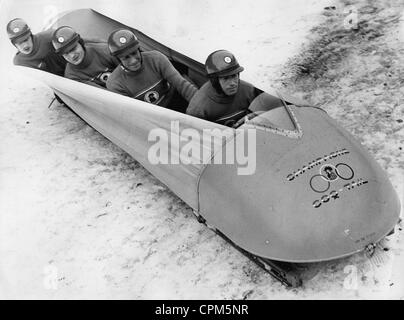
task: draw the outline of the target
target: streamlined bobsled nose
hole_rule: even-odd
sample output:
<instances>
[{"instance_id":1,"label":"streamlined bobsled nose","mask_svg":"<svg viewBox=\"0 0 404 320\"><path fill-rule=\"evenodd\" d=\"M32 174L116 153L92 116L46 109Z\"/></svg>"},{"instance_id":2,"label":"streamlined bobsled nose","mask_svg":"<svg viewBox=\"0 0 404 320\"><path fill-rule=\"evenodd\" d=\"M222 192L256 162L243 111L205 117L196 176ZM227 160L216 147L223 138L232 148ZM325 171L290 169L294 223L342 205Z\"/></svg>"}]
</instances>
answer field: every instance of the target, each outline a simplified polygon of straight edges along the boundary
<instances>
[{"instance_id":1,"label":"streamlined bobsled nose","mask_svg":"<svg viewBox=\"0 0 404 320\"><path fill-rule=\"evenodd\" d=\"M364 249L370 243L376 243L393 229L398 220L400 207L397 195L386 174L372 157L353 137L334 122L323 111L309 110L302 112L295 110L296 116L304 134L296 139L262 130L257 130L256 150L256 170L254 174L242 176L237 174L237 165L209 165L203 173L199 184L200 212L210 225L214 226L242 248L256 255L275 260L294 262L312 262L329 260L349 255Z\"/></svg>"}]
</instances>

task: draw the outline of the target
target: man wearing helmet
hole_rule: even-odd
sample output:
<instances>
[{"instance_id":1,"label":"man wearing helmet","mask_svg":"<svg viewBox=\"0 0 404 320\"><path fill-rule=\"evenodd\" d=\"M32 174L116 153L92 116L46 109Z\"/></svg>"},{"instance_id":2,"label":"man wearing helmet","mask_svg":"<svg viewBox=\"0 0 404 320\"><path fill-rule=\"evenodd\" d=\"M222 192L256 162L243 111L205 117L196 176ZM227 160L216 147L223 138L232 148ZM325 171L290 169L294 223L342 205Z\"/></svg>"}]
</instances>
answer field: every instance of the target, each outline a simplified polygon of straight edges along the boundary
<instances>
[{"instance_id":1,"label":"man wearing helmet","mask_svg":"<svg viewBox=\"0 0 404 320\"><path fill-rule=\"evenodd\" d=\"M194 96L190 102L189 106L185 113L196 117L215 122L226 123L226 119L232 119L232 115L240 115L240 119L246 113L249 106L256 96L263 92L253 87L250 83L240 80L239 75L244 69L239 64L233 54L225 50L219 50L210 54L206 60L205 67L208 77L210 81L206 82Z\"/></svg>"},{"instance_id":2,"label":"man wearing helmet","mask_svg":"<svg viewBox=\"0 0 404 320\"><path fill-rule=\"evenodd\" d=\"M89 84L93 86L104 88L106 87L106 80L119 63L117 59L113 57L109 54L108 46L105 42L85 40L81 39L80 35L73 29L67 26L62 26L54 31L52 39L52 43L57 53L62 54L63 58L68 62L65 71L65 77L74 80Z\"/></svg>"},{"instance_id":3,"label":"man wearing helmet","mask_svg":"<svg viewBox=\"0 0 404 320\"><path fill-rule=\"evenodd\" d=\"M107 88L112 91L118 93L143 101L161 106L168 107L171 100L176 90L185 100L189 101L198 89L195 86L182 77L174 67L166 56L157 51L141 52L139 40L132 31L125 29L120 29L115 31L109 36L108 43L111 54L119 59L121 64L116 68L107 81Z\"/></svg>"},{"instance_id":4,"label":"man wearing helmet","mask_svg":"<svg viewBox=\"0 0 404 320\"><path fill-rule=\"evenodd\" d=\"M34 35L25 21L19 18L17 18L10 21L7 25L7 33L10 40L17 49L18 51L14 58L13 63L17 65L39 69L59 75L63 75L65 69L66 63L63 58L56 54L51 42L52 34L52 30L47 30Z\"/></svg>"}]
</instances>

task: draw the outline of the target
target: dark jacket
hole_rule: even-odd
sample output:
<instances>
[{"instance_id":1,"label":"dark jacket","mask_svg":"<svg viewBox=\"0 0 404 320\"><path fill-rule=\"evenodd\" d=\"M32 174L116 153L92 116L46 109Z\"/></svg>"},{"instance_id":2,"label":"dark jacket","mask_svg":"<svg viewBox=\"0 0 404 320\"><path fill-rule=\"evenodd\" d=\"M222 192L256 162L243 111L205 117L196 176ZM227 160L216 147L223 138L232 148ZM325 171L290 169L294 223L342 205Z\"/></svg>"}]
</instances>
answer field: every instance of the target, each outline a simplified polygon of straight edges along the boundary
<instances>
[{"instance_id":1,"label":"dark jacket","mask_svg":"<svg viewBox=\"0 0 404 320\"><path fill-rule=\"evenodd\" d=\"M24 66L38 69L59 75L63 77L66 64L65 59L61 56L55 53L55 51L51 41L52 37L52 30L47 30L34 35L33 36L33 51L29 54L25 54L18 52L15 56L13 62L16 65Z\"/></svg>"},{"instance_id":2,"label":"dark jacket","mask_svg":"<svg viewBox=\"0 0 404 320\"><path fill-rule=\"evenodd\" d=\"M89 41L84 41L85 56L83 60L79 65L67 64L65 72L65 77L74 80L95 86L106 88L106 78L103 76L108 76L117 66L120 62L110 54L107 43L103 42Z\"/></svg>"},{"instance_id":3,"label":"dark jacket","mask_svg":"<svg viewBox=\"0 0 404 320\"><path fill-rule=\"evenodd\" d=\"M240 80L238 91L234 96L228 96L224 94L219 94L213 87L210 81L206 82L192 98L186 112L187 114L213 122L224 116L232 114L238 111L245 110L249 107L250 103L254 100L258 93L256 89L252 85L247 82Z\"/></svg>"},{"instance_id":4,"label":"dark jacket","mask_svg":"<svg viewBox=\"0 0 404 320\"><path fill-rule=\"evenodd\" d=\"M177 90L183 98L189 102L197 90L197 88L181 76L179 72L174 67L166 56L157 51L150 51L146 52L142 52L142 65L140 69L136 71L130 71L120 66L113 72L107 82L107 88L112 91L118 93L140 100L166 107L168 106L173 89Z\"/></svg>"}]
</instances>

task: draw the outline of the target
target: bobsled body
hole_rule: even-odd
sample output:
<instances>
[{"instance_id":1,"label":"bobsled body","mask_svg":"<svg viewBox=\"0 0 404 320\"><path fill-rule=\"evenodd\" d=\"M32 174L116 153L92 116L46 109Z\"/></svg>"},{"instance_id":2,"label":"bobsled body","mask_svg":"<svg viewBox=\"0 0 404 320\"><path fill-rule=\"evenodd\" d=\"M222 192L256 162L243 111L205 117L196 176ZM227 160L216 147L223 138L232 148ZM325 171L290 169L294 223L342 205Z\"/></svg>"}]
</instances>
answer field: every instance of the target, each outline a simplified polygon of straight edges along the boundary
<instances>
[{"instance_id":1,"label":"bobsled body","mask_svg":"<svg viewBox=\"0 0 404 320\"><path fill-rule=\"evenodd\" d=\"M364 249L368 244L377 242L392 230L399 219L400 207L398 198L386 174L355 138L342 128L323 111L317 108L302 107L288 99L275 99L279 104L260 111L256 117L235 129L189 116L185 114L153 105L37 70L22 68L27 73L47 83L64 101L72 109L91 126L130 154L205 219L208 225L219 230L238 246L255 255L270 259L291 262L313 262L333 259L349 255ZM200 134L207 129L212 129L211 136L220 135L222 143L192 142L202 151L197 162L185 163L176 161L169 164L151 160L150 152L157 140L150 139L152 130L165 143L169 157L189 142L179 138L181 131L191 128ZM59 17L55 25L69 25L76 29L83 37L107 39L110 32L124 25L89 9L76 10ZM202 64L163 45L132 28L136 32L144 50L158 50L167 55L180 72L186 75L199 87L206 81ZM254 153L249 155L254 163L254 170L248 174L240 174L240 163L215 164L215 158L240 136L247 136L252 129L254 133Z\"/></svg>"}]
</instances>

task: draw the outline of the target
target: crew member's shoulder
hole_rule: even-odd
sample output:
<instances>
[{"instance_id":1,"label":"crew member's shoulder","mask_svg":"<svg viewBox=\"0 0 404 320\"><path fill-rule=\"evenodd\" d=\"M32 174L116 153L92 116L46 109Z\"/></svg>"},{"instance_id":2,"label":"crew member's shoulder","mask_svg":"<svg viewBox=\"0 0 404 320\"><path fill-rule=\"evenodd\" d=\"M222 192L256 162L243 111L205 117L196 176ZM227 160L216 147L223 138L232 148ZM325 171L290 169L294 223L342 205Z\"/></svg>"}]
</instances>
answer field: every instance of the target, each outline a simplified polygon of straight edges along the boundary
<instances>
[{"instance_id":1,"label":"crew member's shoulder","mask_svg":"<svg viewBox=\"0 0 404 320\"><path fill-rule=\"evenodd\" d=\"M22 65L22 61L21 57L22 59L21 53L17 52L19 53L16 53L13 59L13 64L16 65Z\"/></svg>"},{"instance_id":2,"label":"crew member's shoulder","mask_svg":"<svg viewBox=\"0 0 404 320\"><path fill-rule=\"evenodd\" d=\"M142 51L142 54L147 56L154 57L164 57L166 56L159 51L155 50L151 50L149 51Z\"/></svg>"},{"instance_id":3,"label":"crew member's shoulder","mask_svg":"<svg viewBox=\"0 0 404 320\"><path fill-rule=\"evenodd\" d=\"M37 60L28 55L25 55L19 52L17 52L14 57L13 59L13 63L14 65L30 67L36 67L37 61Z\"/></svg>"},{"instance_id":4,"label":"crew member's shoulder","mask_svg":"<svg viewBox=\"0 0 404 320\"><path fill-rule=\"evenodd\" d=\"M54 30L50 29L39 32L33 35L34 41L36 44L35 46L40 48L40 50L44 50L44 48L47 48L47 50L54 51L54 48L52 44L52 38Z\"/></svg>"},{"instance_id":5,"label":"crew member's shoulder","mask_svg":"<svg viewBox=\"0 0 404 320\"><path fill-rule=\"evenodd\" d=\"M42 40L51 41L54 30L52 29L49 29L42 31L35 34L34 33L34 37L35 37Z\"/></svg>"},{"instance_id":6,"label":"crew member's shoulder","mask_svg":"<svg viewBox=\"0 0 404 320\"><path fill-rule=\"evenodd\" d=\"M65 77L69 77L71 75L75 72L75 65L68 63L67 63L65 68L64 75Z\"/></svg>"},{"instance_id":7,"label":"crew member's shoulder","mask_svg":"<svg viewBox=\"0 0 404 320\"><path fill-rule=\"evenodd\" d=\"M205 99L209 98L209 93L211 92L212 88L210 81L207 81L197 90L191 99L191 102L195 103L196 101L200 101L201 99Z\"/></svg>"},{"instance_id":8,"label":"crew member's shoulder","mask_svg":"<svg viewBox=\"0 0 404 320\"><path fill-rule=\"evenodd\" d=\"M205 94L212 89L212 86L210 81L206 81L199 89L197 92L197 93L201 93Z\"/></svg>"},{"instance_id":9,"label":"crew member's shoulder","mask_svg":"<svg viewBox=\"0 0 404 320\"><path fill-rule=\"evenodd\" d=\"M121 65L118 65L111 73L109 77L108 76L108 81L115 81L122 78L124 76L125 72L122 67Z\"/></svg>"},{"instance_id":10,"label":"crew member's shoulder","mask_svg":"<svg viewBox=\"0 0 404 320\"><path fill-rule=\"evenodd\" d=\"M167 56L166 56L160 52L156 50L152 50L150 51L146 51L142 52L142 56L147 59L156 60L168 60Z\"/></svg>"},{"instance_id":11,"label":"crew member's shoulder","mask_svg":"<svg viewBox=\"0 0 404 320\"><path fill-rule=\"evenodd\" d=\"M122 67L121 65L118 65L108 78L106 84L106 88L111 91L114 92L126 95L129 95L129 91L126 86L125 72Z\"/></svg>"},{"instance_id":12,"label":"crew member's shoulder","mask_svg":"<svg viewBox=\"0 0 404 320\"><path fill-rule=\"evenodd\" d=\"M240 80L240 85L246 88L250 89L254 89L255 87L250 83L246 81L242 80Z\"/></svg>"}]
</instances>

